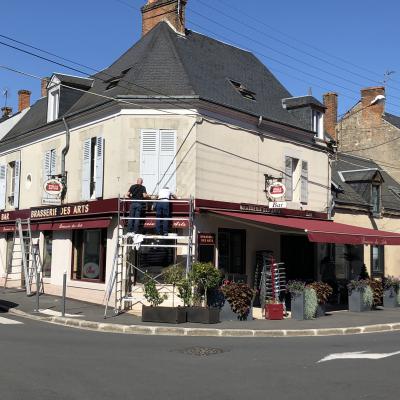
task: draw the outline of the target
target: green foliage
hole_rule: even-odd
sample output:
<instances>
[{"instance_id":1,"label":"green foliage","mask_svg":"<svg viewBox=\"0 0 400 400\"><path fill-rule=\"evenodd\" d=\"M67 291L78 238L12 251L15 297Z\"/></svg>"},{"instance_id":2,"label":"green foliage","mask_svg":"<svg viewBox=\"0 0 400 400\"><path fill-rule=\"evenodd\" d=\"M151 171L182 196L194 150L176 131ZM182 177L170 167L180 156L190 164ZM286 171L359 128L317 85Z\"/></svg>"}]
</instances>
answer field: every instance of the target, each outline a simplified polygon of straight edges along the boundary
<instances>
[{"instance_id":1,"label":"green foliage","mask_svg":"<svg viewBox=\"0 0 400 400\"><path fill-rule=\"evenodd\" d=\"M369 286L372 290L373 296L373 301L372 306L376 307L377 306L382 304L383 298L383 287L382 282L381 280L373 279L369 279Z\"/></svg>"},{"instance_id":2,"label":"green foliage","mask_svg":"<svg viewBox=\"0 0 400 400\"><path fill-rule=\"evenodd\" d=\"M320 282L314 282L306 286L314 289L316 293L319 305L320 304L326 304L333 291L332 287L326 283Z\"/></svg>"},{"instance_id":3,"label":"green foliage","mask_svg":"<svg viewBox=\"0 0 400 400\"><path fill-rule=\"evenodd\" d=\"M372 307L372 306L374 302L374 296L372 288L369 286L368 286L363 290L362 297L364 305L369 306L367 307Z\"/></svg>"},{"instance_id":4,"label":"green foliage","mask_svg":"<svg viewBox=\"0 0 400 400\"><path fill-rule=\"evenodd\" d=\"M358 291L364 291L368 286L369 288L369 280L365 279L361 279L359 280L352 280L348 283L347 287L350 295L351 293L351 292L355 290Z\"/></svg>"},{"instance_id":5,"label":"green foliage","mask_svg":"<svg viewBox=\"0 0 400 400\"><path fill-rule=\"evenodd\" d=\"M385 277L383 281L383 286L385 290L392 290L397 293L399 292L400 283L400 279L396 277L392 276L388 275L390 276Z\"/></svg>"},{"instance_id":6,"label":"green foliage","mask_svg":"<svg viewBox=\"0 0 400 400\"><path fill-rule=\"evenodd\" d=\"M156 282L149 275L145 274L144 283L144 296L151 306L158 306L163 303L164 299L165 301L167 297L165 294L163 295L160 294L156 286Z\"/></svg>"},{"instance_id":7,"label":"green foliage","mask_svg":"<svg viewBox=\"0 0 400 400\"><path fill-rule=\"evenodd\" d=\"M295 296L300 294L304 292L306 286L304 282L296 280L292 280L287 283L287 289L292 296Z\"/></svg>"},{"instance_id":8,"label":"green foliage","mask_svg":"<svg viewBox=\"0 0 400 400\"><path fill-rule=\"evenodd\" d=\"M176 284L178 291L178 296L182 301L185 307L186 306L190 306L193 298L192 283L189 278L183 278Z\"/></svg>"},{"instance_id":9,"label":"green foliage","mask_svg":"<svg viewBox=\"0 0 400 400\"><path fill-rule=\"evenodd\" d=\"M365 264L363 264L361 268L360 277L359 275L360 279L360 280L364 280L369 279L369 275Z\"/></svg>"},{"instance_id":10,"label":"green foliage","mask_svg":"<svg viewBox=\"0 0 400 400\"><path fill-rule=\"evenodd\" d=\"M255 290L251 289L249 285L245 283L240 283L225 281L221 288L222 293L230 305L233 312L237 314L239 320L246 320L250 310L253 298L255 294Z\"/></svg>"},{"instance_id":11,"label":"green foliage","mask_svg":"<svg viewBox=\"0 0 400 400\"><path fill-rule=\"evenodd\" d=\"M304 291L305 306L304 307L304 315L305 319L313 319L315 316L318 305L318 301L316 291L311 287L307 286Z\"/></svg>"},{"instance_id":12,"label":"green foliage","mask_svg":"<svg viewBox=\"0 0 400 400\"><path fill-rule=\"evenodd\" d=\"M184 267L180 264L175 264L177 265L172 265L166 268L163 273L165 283L170 285L177 286L180 281L185 278L185 271Z\"/></svg>"},{"instance_id":13,"label":"green foliage","mask_svg":"<svg viewBox=\"0 0 400 400\"><path fill-rule=\"evenodd\" d=\"M221 278L221 273L214 265L210 263L205 263L197 262L192 264L192 270L190 274L190 278L193 283L195 287L195 296L201 295L203 292L205 297L205 304L207 304L207 290L219 286Z\"/></svg>"}]
</instances>

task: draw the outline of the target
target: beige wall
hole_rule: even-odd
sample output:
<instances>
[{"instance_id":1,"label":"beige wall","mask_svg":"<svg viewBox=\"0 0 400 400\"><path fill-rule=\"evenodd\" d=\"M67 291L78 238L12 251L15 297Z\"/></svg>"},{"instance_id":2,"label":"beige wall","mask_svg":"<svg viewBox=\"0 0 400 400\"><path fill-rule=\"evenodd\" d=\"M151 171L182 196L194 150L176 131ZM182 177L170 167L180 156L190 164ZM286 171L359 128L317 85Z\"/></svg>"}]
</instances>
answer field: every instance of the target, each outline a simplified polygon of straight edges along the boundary
<instances>
[{"instance_id":1,"label":"beige wall","mask_svg":"<svg viewBox=\"0 0 400 400\"><path fill-rule=\"evenodd\" d=\"M282 177L284 170L284 157L288 156L308 161L309 175L309 201L303 208L315 211L326 212L328 197L328 189L330 192L330 177L328 171L328 158L326 153L298 145L261 137L255 134L229 127L221 124L212 124L205 121L197 128L196 181L196 196L200 198L225 201L264 204L268 203L264 192L265 184L264 174L269 174L275 177ZM290 202L287 207L298 209L302 206L300 203Z\"/></svg>"},{"instance_id":2,"label":"beige wall","mask_svg":"<svg viewBox=\"0 0 400 400\"><path fill-rule=\"evenodd\" d=\"M385 258L385 275L391 275L400 276L400 246L385 246L384 254ZM353 214L340 211L335 213L334 220L338 222L366 228L374 229L375 227L371 221L369 216L364 214ZM373 220L377 229L391 232L400 233L400 217L393 217L389 218L385 217L383 218L374 218ZM371 267L370 252L370 245L364 245L364 262L369 272Z\"/></svg>"}]
</instances>

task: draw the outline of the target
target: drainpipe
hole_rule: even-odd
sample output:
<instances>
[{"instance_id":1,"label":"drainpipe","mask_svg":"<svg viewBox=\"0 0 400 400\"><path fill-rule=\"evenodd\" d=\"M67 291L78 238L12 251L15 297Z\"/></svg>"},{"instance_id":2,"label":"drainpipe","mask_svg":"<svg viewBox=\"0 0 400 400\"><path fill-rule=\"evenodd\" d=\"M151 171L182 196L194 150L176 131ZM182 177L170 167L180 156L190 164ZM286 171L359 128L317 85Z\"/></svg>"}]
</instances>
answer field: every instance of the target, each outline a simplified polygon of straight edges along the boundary
<instances>
[{"instance_id":1,"label":"drainpipe","mask_svg":"<svg viewBox=\"0 0 400 400\"><path fill-rule=\"evenodd\" d=\"M62 118L65 127L66 135L66 144L64 148L62 149L61 168L62 179L63 187L62 198L63 200L65 196L67 191L67 179L65 167L65 158L67 153L68 153L70 145L70 131L67 123L64 117Z\"/></svg>"}]
</instances>

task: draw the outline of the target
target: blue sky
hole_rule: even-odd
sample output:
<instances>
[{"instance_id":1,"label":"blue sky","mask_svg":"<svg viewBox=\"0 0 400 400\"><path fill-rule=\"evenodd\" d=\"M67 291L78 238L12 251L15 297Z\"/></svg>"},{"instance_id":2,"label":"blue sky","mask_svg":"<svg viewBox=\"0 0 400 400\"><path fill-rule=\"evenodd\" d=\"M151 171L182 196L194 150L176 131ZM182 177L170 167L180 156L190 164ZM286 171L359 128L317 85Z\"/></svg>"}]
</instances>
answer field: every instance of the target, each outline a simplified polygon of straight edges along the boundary
<instances>
[{"instance_id":1,"label":"blue sky","mask_svg":"<svg viewBox=\"0 0 400 400\"><path fill-rule=\"evenodd\" d=\"M252 0L189 0L187 10L187 27L254 52L294 96L306 95L311 87L314 96L320 99L323 92L334 91L339 92L339 113L343 112L359 99L359 92L362 87L382 84L385 71L394 71L387 84L387 111L400 116L400 55L398 49L400 3L396 0L377 1L365 0L338 0L332 1L310 0L303 1L293 0L280 1ZM140 8L147 0L22 0L9 2L2 6L0 33L92 68L99 70L107 66L140 38L141 26ZM19 52L0 44L0 65L5 65L38 76L49 76L53 72L78 73ZM11 96L7 102L16 110L17 105L17 90L22 89L31 89L33 102L40 96L40 81L6 71L0 68L0 90L7 88ZM0 36L0 42L21 46ZM92 70L74 65L89 74ZM4 98L1 92L0 105L4 105Z\"/></svg>"}]
</instances>

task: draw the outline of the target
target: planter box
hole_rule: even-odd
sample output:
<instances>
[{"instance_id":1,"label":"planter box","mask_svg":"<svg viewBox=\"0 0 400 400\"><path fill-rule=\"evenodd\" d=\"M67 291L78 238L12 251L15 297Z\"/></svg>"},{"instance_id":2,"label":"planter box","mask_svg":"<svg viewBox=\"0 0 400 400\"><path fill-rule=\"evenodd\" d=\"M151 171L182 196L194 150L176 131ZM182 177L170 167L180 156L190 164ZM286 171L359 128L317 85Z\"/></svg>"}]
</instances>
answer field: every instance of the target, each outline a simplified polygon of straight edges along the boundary
<instances>
[{"instance_id":1,"label":"planter box","mask_svg":"<svg viewBox=\"0 0 400 400\"><path fill-rule=\"evenodd\" d=\"M291 297L291 318L297 320L304 320L305 318L304 314L305 302L304 293L301 293Z\"/></svg>"},{"instance_id":2,"label":"planter box","mask_svg":"<svg viewBox=\"0 0 400 400\"><path fill-rule=\"evenodd\" d=\"M170 323L175 324L182 323L186 322L186 311L184 307L155 307L142 305L142 321L146 322Z\"/></svg>"},{"instance_id":3,"label":"planter box","mask_svg":"<svg viewBox=\"0 0 400 400\"><path fill-rule=\"evenodd\" d=\"M315 317L317 318L325 316L326 309L326 305L324 304L318 304L316 311Z\"/></svg>"},{"instance_id":4,"label":"planter box","mask_svg":"<svg viewBox=\"0 0 400 400\"><path fill-rule=\"evenodd\" d=\"M234 313L228 301L225 301L224 305L223 306L220 311L220 321L237 321L238 319L238 317L236 313Z\"/></svg>"},{"instance_id":5,"label":"planter box","mask_svg":"<svg viewBox=\"0 0 400 400\"><path fill-rule=\"evenodd\" d=\"M283 304L266 304L265 307L265 318L271 320L282 320L283 318L283 314L284 310L283 308Z\"/></svg>"},{"instance_id":6,"label":"planter box","mask_svg":"<svg viewBox=\"0 0 400 400\"><path fill-rule=\"evenodd\" d=\"M357 290L353 290L349 295L348 300L349 298L349 311L354 312L359 312L370 311L371 309L372 308L364 304L363 299L363 295L362 291Z\"/></svg>"},{"instance_id":7,"label":"planter box","mask_svg":"<svg viewBox=\"0 0 400 400\"><path fill-rule=\"evenodd\" d=\"M186 307L187 322L198 323L209 324L220 323L220 309L212 307L208 308L204 307Z\"/></svg>"},{"instance_id":8,"label":"planter box","mask_svg":"<svg viewBox=\"0 0 400 400\"><path fill-rule=\"evenodd\" d=\"M383 302L384 308L397 308L399 305L397 299L397 294L395 290L385 290L384 293Z\"/></svg>"}]
</instances>

